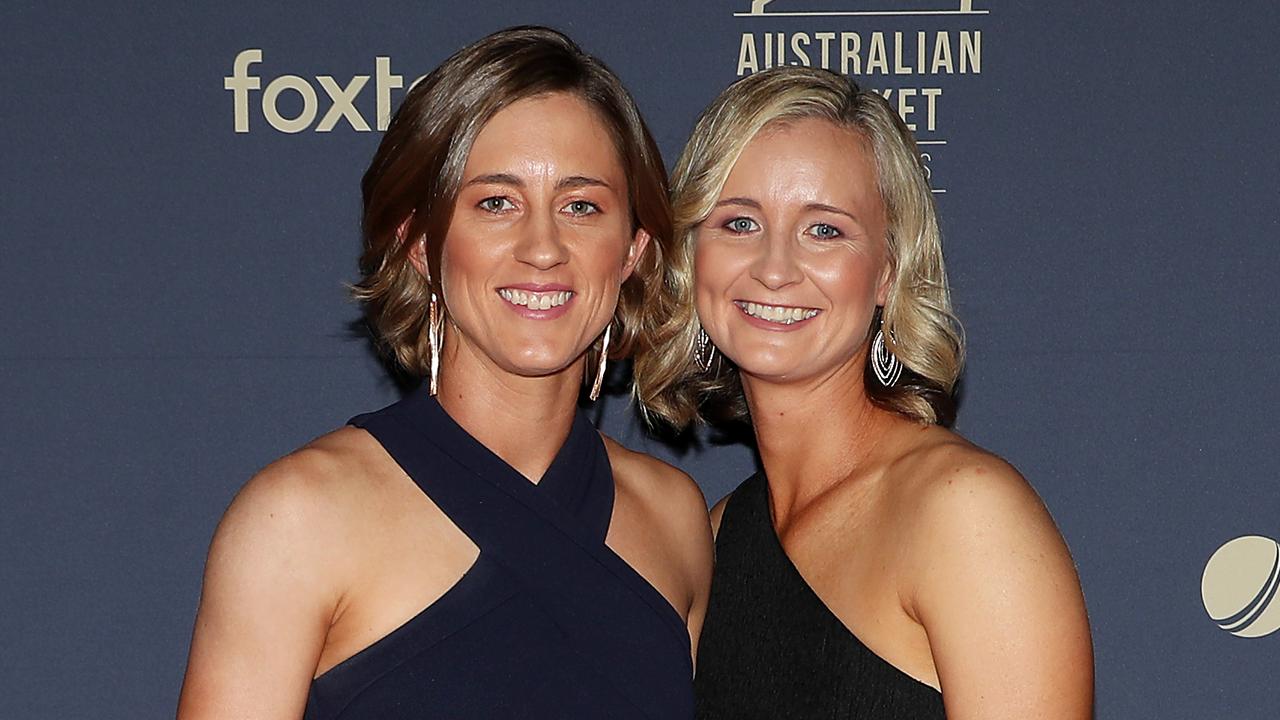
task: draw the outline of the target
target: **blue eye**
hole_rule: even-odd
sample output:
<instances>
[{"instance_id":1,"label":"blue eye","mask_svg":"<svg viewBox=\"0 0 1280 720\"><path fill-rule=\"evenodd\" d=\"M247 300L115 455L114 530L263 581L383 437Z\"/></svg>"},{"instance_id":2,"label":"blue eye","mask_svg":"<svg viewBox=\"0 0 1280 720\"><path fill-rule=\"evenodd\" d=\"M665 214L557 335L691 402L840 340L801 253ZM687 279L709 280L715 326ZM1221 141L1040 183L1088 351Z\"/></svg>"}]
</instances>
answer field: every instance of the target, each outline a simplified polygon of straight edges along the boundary
<instances>
[{"instance_id":1,"label":"blue eye","mask_svg":"<svg viewBox=\"0 0 1280 720\"><path fill-rule=\"evenodd\" d=\"M514 205L508 198L500 196L496 196L482 199L477 207L492 213L497 213L515 209Z\"/></svg>"},{"instance_id":2,"label":"blue eye","mask_svg":"<svg viewBox=\"0 0 1280 720\"><path fill-rule=\"evenodd\" d=\"M819 239L827 240L837 238L843 235L839 229L829 224L823 223L817 223L810 227L810 234Z\"/></svg>"},{"instance_id":3,"label":"blue eye","mask_svg":"<svg viewBox=\"0 0 1280 720\"><path fill-rule=\"evenodd\" d=\"M584 216L600 212L599 207L593 203L583 200L577 200L569 203L565 208L571 215L578 216Z\"/></svg>"},{"instance_id":4,"label":"blue eye","mask_svg":"<svg viewBox=\"0 0 1280 720\"><path fill-rule=\"evenodd\" d=\"M750 218L746 217L737 217L728 221L724 226L728 231L738 234L743 234L755 231L759 228L758 224Z\"/></svg>"}]
</instances>

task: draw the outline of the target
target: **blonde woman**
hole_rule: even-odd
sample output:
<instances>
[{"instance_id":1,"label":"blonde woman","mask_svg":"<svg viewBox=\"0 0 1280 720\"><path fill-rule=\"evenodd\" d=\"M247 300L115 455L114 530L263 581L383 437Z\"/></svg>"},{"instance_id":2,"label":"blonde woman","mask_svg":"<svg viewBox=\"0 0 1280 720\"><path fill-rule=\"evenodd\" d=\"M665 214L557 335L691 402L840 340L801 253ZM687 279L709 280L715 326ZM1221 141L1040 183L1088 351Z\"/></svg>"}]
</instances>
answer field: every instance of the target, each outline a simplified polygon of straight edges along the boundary
<instances>
[{"instance_id":1,"label":"blonde woman","mask_svg":"<svg viewBox=\"0 0 1280 720\"><path fill-rule=\"evenodd\" d=\"M910 132L880 96L827 71L789 67L749 76L730 87L703 113L672 177L677 244L668 283L676 291L672 317L659 334L659 350L636 360L637 393L650 412L681 426L712 410L751 421L763 467L714 508L716 567L695 682L700 718L1018 718L1088 718L1092 701L1092 650L1082 593L1069 553L1039 497L1013 467L947 429L955 413L952 391L962 365L963 341L950 304L933 201Z\"/></svg>"}]
</instances>

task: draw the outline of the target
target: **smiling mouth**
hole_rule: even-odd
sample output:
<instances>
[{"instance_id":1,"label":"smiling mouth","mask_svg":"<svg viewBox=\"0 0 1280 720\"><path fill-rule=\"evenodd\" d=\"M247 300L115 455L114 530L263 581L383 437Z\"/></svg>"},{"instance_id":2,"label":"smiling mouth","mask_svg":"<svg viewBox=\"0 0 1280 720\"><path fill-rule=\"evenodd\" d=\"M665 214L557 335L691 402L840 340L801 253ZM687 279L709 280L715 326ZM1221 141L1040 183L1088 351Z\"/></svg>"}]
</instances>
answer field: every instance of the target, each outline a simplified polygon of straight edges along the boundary
<instances>
[{"instance_id":1,"label":"smiling mouth","mask_svg":"<svg viewBox=\"0 0 1280 720\"><path fill-rule=\"evenodd\" d=\"M748 301L734 301L735 305L739 307L744 313L752 317L770 322L787 325L812 318L819 314L820 310L813 308L760 304Z\"/></svg>"},{"instance_id":2,"label":"smiling mouth","mask_svg":"<svg viewBox=\"0 0 1280 720\"><path fill-rule=\"evenodd\" d=\"M527 308L531 310L546 310L562 306L576 294L572 291L533 292L511 288L500 288L497 292L505 301L513 305Z\"/></svg>"}]
</instances>

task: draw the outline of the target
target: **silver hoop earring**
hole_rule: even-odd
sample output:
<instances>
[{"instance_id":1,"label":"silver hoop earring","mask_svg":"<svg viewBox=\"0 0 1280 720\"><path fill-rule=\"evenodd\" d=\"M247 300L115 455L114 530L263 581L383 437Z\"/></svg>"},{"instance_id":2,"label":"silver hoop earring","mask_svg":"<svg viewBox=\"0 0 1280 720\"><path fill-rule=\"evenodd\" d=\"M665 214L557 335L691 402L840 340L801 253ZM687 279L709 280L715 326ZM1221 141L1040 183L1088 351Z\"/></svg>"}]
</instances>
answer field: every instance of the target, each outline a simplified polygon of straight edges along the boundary
<instances>
[{"instance_id":1,"label":"silver hoop earring","mask_svg":"<svg viewBox=\"0 0 1280 720\"><path fill-rule=\"evenodd\" d=\"M900 378L903 368L903 364L886 346L882 320L881 328L877 330L872 346L871 355L871 364L873 372L880 383L886 387L892 387Z\"/></svg>"},{"instance_id":2,"label":"silver hoop earring","mask_svg":"<svg viewBox=\"0 0 1280 720\"><path fill-rule=\"evenodd\" d=\"M704 329L699 328L694 355L695 364L699 367L702 372L709 372L716 357L717 349L715 345L711 341Z\"/></svg>"},{"instance_id":3,"label":"silver hoop earring","mask_svg":"<svg viewBox=\"0 0 1280 720\"><path fill-rule=\"evenodd\" d=\"M596 401L600 393L605 373L612 322L606 327L599 356L597 371L589 396L591 401Z\"/></svg>"},{"instance_id":4,"label":"silver hoop earring","mask_svg":"<svg viewBox=\"0 0 1280 720\"><path fill-rule=\"evenodd\" d=\"M429 394L434 397L438 391L439 361L441 346L440 342L438 301L436 295L433 291L430 297L428 325L428 337L431 355L430 360Z\"/></svg>"}]
</instances>

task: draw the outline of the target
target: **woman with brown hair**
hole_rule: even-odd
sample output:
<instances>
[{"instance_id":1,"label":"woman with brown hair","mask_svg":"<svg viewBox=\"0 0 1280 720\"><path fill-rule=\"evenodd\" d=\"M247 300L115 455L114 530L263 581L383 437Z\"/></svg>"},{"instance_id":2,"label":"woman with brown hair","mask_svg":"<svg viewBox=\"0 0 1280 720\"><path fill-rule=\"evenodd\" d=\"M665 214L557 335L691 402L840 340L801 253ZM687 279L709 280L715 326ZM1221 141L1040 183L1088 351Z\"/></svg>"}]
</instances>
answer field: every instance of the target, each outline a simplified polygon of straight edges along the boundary
<instances>
[{"instance_id":1,"label":"woman with brown hair","mask_svg":"<svg viewBox=\"0 0 1280 720\"><path fill-rule=\"evenodd\" d=\"M1035 492L1011 466L946 429L956 413L952 393L963 359L962 335L951 309L934 204L911 133L882 97L826 70L782 68L749 76L731 86L703 113L672 177L677 246L669 266L676 310L660 334L663 349L636 359L637 394L650 411L680 426L711 410L752 423L763 468L714 508L716 564L696 683L700 718L985 718L1089 718L1092 698L1091 642L1080 586L1066 547Z\"/></svg>"},{"instance_id":2,"label":"woman with brown hair","mask_svg":"<svg viewBox=\"0 0 1280 720\"><path fill-rule=\"evenodd\" d=\"M710 581L711 541L705 501L686 475L602 437L577 408L584 375L595 399L607 357L624 355L648 327L672 233L662 160L630 97L613 74L558 32L518 27L494 34L456 53L407 94L363 179L365 252L357 292L379 341L403 372L422 380L422 387L388 408L361 417L269 466L251 480L232 503L213 540L179 713L180 718L690 717L693 713L691 648L700 626Z\"/></svg>"}]
</instances>

